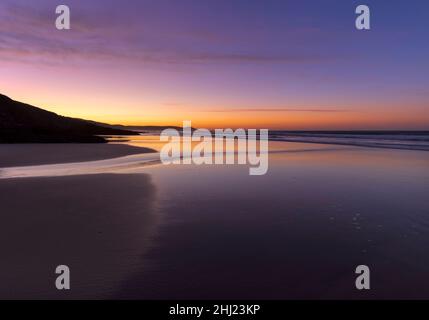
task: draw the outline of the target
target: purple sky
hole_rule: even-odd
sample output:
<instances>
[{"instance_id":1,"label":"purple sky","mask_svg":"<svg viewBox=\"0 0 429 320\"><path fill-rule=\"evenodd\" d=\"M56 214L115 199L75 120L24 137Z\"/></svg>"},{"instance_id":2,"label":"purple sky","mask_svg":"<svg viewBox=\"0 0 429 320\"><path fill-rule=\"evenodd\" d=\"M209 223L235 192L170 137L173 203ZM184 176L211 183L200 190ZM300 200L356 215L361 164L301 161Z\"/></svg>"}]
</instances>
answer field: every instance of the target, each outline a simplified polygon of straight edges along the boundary
<instances>
[{"instance_id":1,"label":"purple sky","mask_svg":"<svg viewBox=\"0 0 429 320\"><path fill-rule=\"evenodd\" d=\"M371 9L371 31L357 31L354 25L356 6L363 1L331 0L318 1L222 0L140 1L98 0L87 1L69 0L61 2L50 0L27 1L23 0L3 0L0 4L0 92L10 96L62 114L104 121L134 124L179 124L183 120L191 120L199 126L252 126L293 129L429 129L429 36L429 1L364 1ZM66 3L71 9L71 31L55 30L55 6Z\"/></svg>"}]
</instances>

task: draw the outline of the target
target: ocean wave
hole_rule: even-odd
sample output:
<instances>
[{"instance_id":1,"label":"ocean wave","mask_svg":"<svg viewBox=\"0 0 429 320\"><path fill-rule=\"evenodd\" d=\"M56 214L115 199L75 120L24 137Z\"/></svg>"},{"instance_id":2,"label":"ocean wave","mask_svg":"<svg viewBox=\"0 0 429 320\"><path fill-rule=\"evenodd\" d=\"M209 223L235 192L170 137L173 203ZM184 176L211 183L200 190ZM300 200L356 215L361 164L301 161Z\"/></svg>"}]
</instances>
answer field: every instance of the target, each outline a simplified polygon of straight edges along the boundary
<instances>
[{"instance_id":1,"label":"ocean wave","mask_svg":"<svg viewBox=\"0 0 429 320\"><path fill-rule=\"evenodd\" d=\"M282 141L293 142L310 143L331 144L357 146L377 148L386 148L397 149L414 150L429 151L429 134L423 134L419 133L413 134L370 133L364 134L342 133L307 133L279 132L270 132L270 141Z\"/></svg>"}]
</instances>

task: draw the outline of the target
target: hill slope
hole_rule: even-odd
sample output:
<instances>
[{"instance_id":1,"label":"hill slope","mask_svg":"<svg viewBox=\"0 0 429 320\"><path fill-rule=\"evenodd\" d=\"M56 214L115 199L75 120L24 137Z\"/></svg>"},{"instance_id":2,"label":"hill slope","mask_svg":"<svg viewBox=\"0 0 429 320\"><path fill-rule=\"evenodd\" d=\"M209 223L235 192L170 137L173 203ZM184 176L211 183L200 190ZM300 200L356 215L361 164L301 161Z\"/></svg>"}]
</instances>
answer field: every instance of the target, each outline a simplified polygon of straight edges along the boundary
<instances>
[{"instance_id":1,"label":"hill slope","mask_svg":"<svg viewBox=\"0 0 429 320\"><path fill-rule=\"evenodd\" d=\"M82 143L95 142L105 142L105 139L96 135L138 135L135 131L112 128L96 125L90 121L60 116L54 113L26 104L13 100L6 96L0 94L0 143L23 143L44 142L53 143L76 142Z\"/></svg>"}]
</instances>

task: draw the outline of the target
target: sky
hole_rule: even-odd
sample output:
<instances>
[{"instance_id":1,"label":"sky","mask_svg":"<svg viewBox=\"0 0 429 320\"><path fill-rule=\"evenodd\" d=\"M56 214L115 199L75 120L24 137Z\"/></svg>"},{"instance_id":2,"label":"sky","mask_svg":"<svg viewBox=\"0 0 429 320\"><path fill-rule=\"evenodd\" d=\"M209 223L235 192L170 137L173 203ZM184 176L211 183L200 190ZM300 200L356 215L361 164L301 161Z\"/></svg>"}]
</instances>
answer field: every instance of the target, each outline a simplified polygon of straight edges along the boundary
<instances>
[{"instance_id":1,"label":"sky","mask_svg":"<svg viewBox=\"0 0 429 320\"><path fill-rule=\"evenodd\" d=\"M141 125L180 125L185 120L191 120L194 127L217 128L232 127L301 130L363 130L367 129L394 130L429 130L429 0L379 0L278 0L91 0L2 0L0 4L0 92L13 98L64 115L116 124ZM71 30L56 30L55 25L55 7L60 4L69 5L71 12ZM371 11L371 30L356 30L355 25L355 8L360 4L368 5Z\"/></svg>"}]
</instances>

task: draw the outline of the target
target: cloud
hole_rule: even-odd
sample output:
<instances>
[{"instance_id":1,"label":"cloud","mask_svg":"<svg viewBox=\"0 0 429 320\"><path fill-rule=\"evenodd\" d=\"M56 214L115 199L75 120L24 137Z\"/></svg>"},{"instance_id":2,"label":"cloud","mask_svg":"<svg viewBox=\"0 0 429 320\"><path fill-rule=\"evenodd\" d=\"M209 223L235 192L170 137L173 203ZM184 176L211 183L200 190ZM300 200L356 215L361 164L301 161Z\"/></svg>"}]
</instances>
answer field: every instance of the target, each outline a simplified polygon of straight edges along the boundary
<instances>
[{"instance_id":1,"label":"cloud","mask_svg":"<svg viewBox=\"0 0 429 320\"><path fill-rule=\"evenodd\" d=\"M7 3L0 5L0 59L4 61L12 61L55 64L72 63L90 64L110 62L121 63L160 64L192 64L196 65L211 64L269 64L312 63L332 58L315 54L304 54L291 50L276 50L274 54L265 48L260 48L249 43L241 43L239 38L234 39L224 31L217 35L203 30L192 30L185 28L164 27L158 29L146 20L139 21L133 16L127 22L112 13L106 16L101 14L94 16L90 14L85 15L81 12L72 13L72 29L65 31L56 30L54 25L55 17L53 8L33 7Z\"/></svg>"},{"instance_id":2,"label":"cloud","mask_svg":"<svg viewBox=\"0 0 429 320\"><path fill-rule=\"evenodd\" d=\"M338 109L310 108L230 108L228 109L217 109L205 111L206 112L217 112L221 113L236 112L302 112L327 113L334 112L332 113L339 112L349 112L349 110L342 109Z\"/></svg>"}]
</instances>

